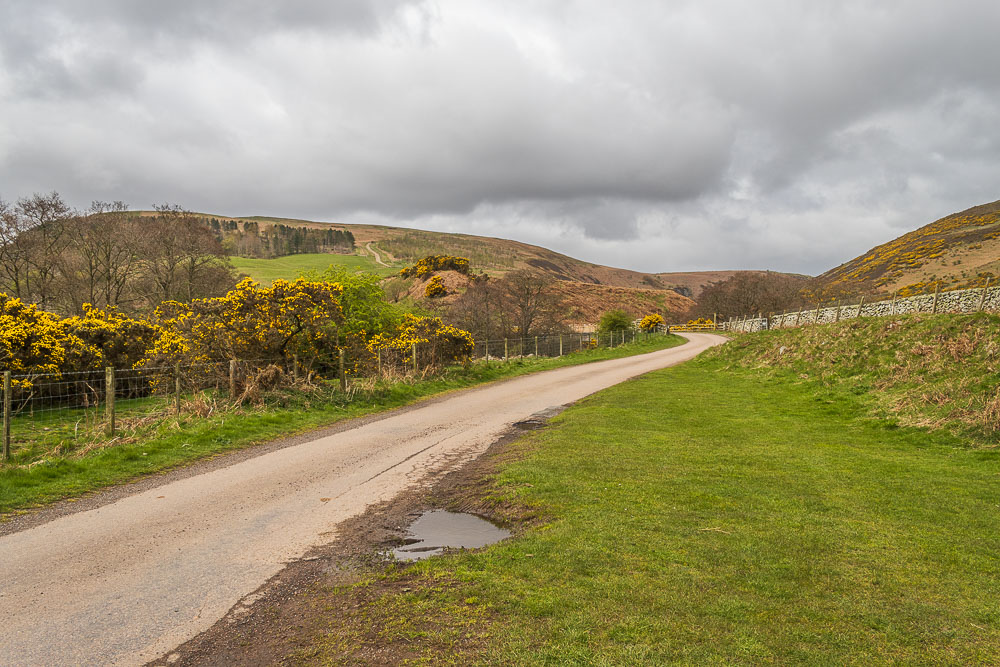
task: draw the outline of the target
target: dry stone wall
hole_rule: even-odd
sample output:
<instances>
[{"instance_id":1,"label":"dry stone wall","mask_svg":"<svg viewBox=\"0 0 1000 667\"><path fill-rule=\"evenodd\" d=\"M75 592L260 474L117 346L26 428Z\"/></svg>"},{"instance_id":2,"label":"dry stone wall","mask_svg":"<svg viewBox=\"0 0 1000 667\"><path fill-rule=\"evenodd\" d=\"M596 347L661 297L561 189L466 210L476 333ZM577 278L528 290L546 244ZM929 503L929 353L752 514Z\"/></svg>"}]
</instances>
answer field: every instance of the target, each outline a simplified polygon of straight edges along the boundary
<instances>
[{"instance_id":1,"label":"dry stone wall","mask_svg":"<svg viewBox=\"0 0 1000 667\"><path fill-rule=\"evenodd\" d=\"M738 332L753 332L770 329L787 328L812 324L825 324L858 317L877 317L911 313L968 313L980 311L1000 311L1000 287L985 287L950 291L932 295L918 295L866 303L861 301L855 304L842 304L835 306L820 307L767 317L753 317L739 318L721 323L721 329Z\"/></svg>"}]
</instances>

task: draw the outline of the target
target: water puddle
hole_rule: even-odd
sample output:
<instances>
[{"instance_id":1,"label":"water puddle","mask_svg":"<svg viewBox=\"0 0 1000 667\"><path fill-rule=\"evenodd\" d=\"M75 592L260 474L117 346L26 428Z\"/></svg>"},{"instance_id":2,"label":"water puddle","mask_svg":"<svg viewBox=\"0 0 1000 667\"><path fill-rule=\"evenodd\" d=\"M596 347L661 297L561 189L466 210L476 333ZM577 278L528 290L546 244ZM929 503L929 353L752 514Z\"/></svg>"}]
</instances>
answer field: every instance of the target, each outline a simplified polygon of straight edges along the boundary
<instances>
[{"instance_id":1,"label":"water puddle","mask_svg":"<svg viewBox=\"0 0 1000 667\"><path fill-rule=\"evenodd\" d=\"M522 430L534 430L542 428L547 425L548 421L553 417L564 411L569 406L565 405L551 407L531 415L524 420L513 423L513 427Z\"/></svg>"},{"instance_id":2,"label":"water puddle","mask_svg":"<svg viewBox=\"0 0 1000 667\"><path fill-rule=\"evenodd\" d=\"M439 554L446 548L477 548L500 541L510 536L510 532L500 528L483 519L470 514L449 512L444 510L431 510L421 514L410 526L405 544L393 550L393 554L398 561L415 561Z\"/></svg>"}]
</instances>

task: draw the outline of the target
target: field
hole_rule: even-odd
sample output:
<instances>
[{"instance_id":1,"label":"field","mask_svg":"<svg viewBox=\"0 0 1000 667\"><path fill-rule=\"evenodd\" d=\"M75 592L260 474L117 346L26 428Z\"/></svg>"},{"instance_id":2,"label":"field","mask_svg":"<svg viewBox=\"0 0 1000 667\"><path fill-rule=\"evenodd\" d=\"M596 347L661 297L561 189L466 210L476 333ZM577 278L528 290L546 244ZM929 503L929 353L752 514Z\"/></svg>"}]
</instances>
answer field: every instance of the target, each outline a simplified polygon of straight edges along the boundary
<instances>
[{"instance_id":1,"label":"field","mask_svg":"<svg viewBox=\"0 0 1000 667\"><path fill-rule=\"evenodd\" d=\"M362 270L388 276L397 270L378 265L371 257L354 255L321 254L301 254L285 256L272 259L263 259L231 257L232 263L237 270L248 275L256 281L268 284L276 279L292 280L307 272L313 271L322 272L332 265L342 266L355 270Z\"/></svg>"},{"instance_id":2,"label":"field","mask_svg":"<svg viewBox=\"0 0 1000 667\"><path fill-rule=\"evenodd\" d=\"M458 664L800 664L996 664L1000 659L1000 523L996 495L1000 454L948 431L906 427L872 417L870 404L856 393L829 390L817 376L823 360L814 360L813 376L803 378L803 366L770 372L733 363L738 348L615 386L575 405L544 429L513 443L482 495L497 519L510 521L520 536L476 553L459 553L380 571L360 583L316 594L316 606L350 611L328 616L325 630L295 657L310 664L340 664L377 654ZM517 518L541 516L518 529ZM347 595L353 607L335 601Z\"/></svg>"}]
</instances>

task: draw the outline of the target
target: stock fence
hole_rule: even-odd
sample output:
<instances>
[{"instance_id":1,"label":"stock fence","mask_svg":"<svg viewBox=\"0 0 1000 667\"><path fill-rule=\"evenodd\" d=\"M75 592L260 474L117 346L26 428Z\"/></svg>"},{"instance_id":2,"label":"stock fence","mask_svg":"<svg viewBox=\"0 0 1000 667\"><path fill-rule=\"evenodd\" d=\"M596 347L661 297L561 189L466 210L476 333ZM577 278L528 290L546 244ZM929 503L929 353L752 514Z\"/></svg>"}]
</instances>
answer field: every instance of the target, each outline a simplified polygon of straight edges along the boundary
<instances>
[{"instance_id":1,"label":"stock fence","mask_svg":"<svg viewBox=\"0 0 1000 667\"><path fill-rule=\"evenodd\" d=\"M346 392L352 382L365 378L392 379L433 372L449 363L434 344L414 342L409 349L385 349L374 352L347 346L329 351L324 360L299 361L237 360L150 368L114 369L43 374L3 374L2 397L3 422L2 457L7 462L17 451L25 454L17 459L34 460L40 451L71 451L90 441L114 439L122 430L131 430L168 416L182 413L194 395L204 392L213 400L242 401L251 389L275 387L284 382L325 383ZM501 338L476 341L469 363L505 361L535 357L555 357L600 347L614 347L653 335L629 329L607 333L569 333L521 338Z\"/></svg>"}]
</instances>

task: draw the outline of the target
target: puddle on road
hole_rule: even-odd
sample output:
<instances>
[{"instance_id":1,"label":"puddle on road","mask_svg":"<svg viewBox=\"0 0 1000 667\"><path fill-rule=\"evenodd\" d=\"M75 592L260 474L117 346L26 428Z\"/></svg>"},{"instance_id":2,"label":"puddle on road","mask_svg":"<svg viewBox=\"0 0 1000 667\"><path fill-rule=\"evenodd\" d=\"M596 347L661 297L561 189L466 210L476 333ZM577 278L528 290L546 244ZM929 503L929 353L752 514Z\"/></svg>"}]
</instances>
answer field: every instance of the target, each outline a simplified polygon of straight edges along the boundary
<instances>
[{"instance_id":1,"label":"puddle on road","mask_svg":"<svg viewBox=\"0 0 1000 667\"><path fill-rule=\"evenodd\" d=\"M439 554L446 548L477 548L500 541L510 536L510 532L500 528L481 518L471 514L449 512L444 510L431 510L421 514L410 526L405 544L393 550L393 554L398 561L415 561Z\"/></svg>"}]
</instances>

